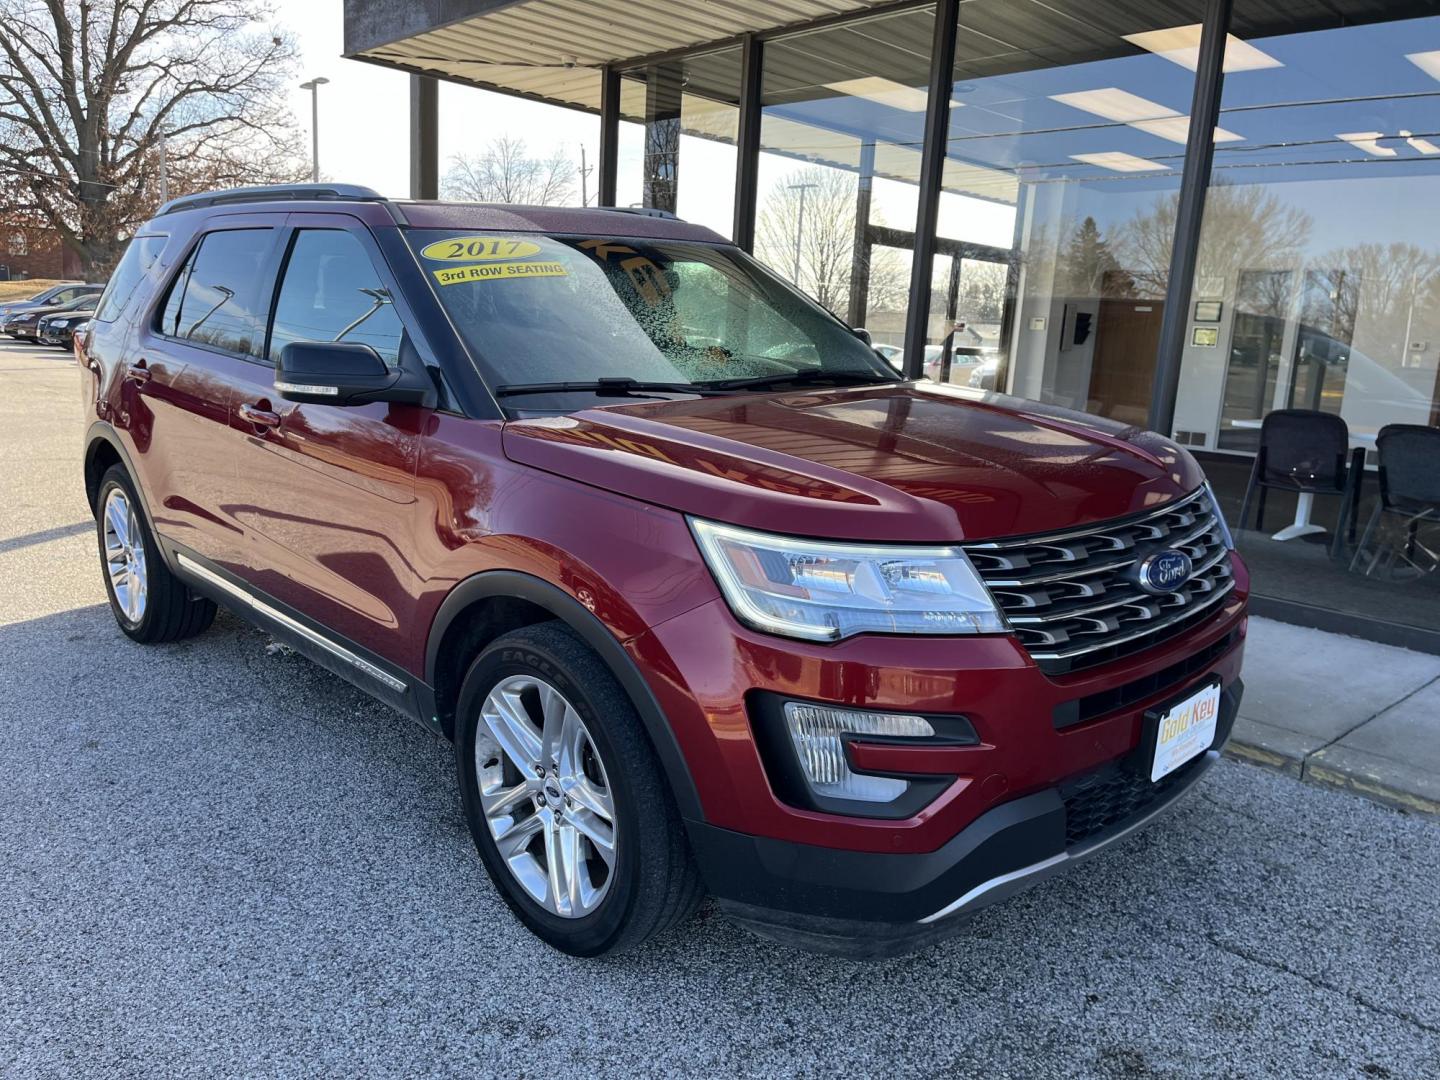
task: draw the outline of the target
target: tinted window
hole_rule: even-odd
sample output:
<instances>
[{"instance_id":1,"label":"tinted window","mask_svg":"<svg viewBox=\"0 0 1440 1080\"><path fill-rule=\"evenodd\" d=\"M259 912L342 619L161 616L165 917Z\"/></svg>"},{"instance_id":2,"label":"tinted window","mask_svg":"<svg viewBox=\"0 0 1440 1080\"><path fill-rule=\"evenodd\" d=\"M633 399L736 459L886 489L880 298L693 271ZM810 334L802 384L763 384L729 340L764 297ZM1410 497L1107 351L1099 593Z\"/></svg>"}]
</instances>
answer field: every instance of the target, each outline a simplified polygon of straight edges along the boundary
<instances>
[{"instance_id":1,"label":"tinted window","mask_svg":"<svg viewBox=\"0 0 1440 1080\"><path fill-rule=\"evenodd\" d=\"M259 355L255 313L261 290L261 273L273 236L269 229L219 231L206 235L174 283L162 319L162 332L229 351Z\"/></svg>"},{"instance_id":2,"label":"tinted window","mask_svg":"<svg viewBox=\"0 0 1440 1080\"><path fill-rule=\"evenodd\" d=\"M277 361L284 346L293 341L342 341L370 344L391 368L397 366L403 326L364 246L356 236L344 230L303 230L296 233L277 300L270 345L270 359Z\"/></svg>"},{"instance_id":3,"label":"tinted window","mask_svg":"<svg viewBox=\"0 0 1440 1080\"><path fill-rule=\"evenodd\" d=\"M167 238L163 236L139 236L132 241L110 280L97 308L95 319L101 322L112 322L120 316L133 294L164 248Z\"/></svg>"}]
</instances>

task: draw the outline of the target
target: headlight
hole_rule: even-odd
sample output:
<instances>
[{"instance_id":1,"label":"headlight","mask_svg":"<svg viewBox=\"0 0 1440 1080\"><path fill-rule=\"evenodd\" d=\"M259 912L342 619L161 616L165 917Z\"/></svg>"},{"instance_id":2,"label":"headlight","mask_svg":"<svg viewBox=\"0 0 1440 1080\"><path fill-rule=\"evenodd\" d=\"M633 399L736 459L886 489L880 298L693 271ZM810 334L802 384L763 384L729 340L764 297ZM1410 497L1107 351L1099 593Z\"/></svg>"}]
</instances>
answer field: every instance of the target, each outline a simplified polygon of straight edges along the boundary
<instances>
[{"instance_id":1,"label":"headlight","mask_svg":"<svg viewBox=\"0 0 1440 1080\"><path fill-rule=\"evenodd\" d=\"M1225 545L1228 550L1235 551L1235 544L1216 492L1207 479L1204 486L1209 499Z\"/></svg>"},{"instance_id":2,"label":"headlight","mask_svg":"<svg viewBox=\"0 0 1440 1080\"><path fill-rule=\"evenodd\" d=\"M702 553L733 613L754 629L808 640L834 641L865 632L941 635L1007 632L1008 627L963 551L956 547L878 546L789 538L691 518L691 524Z\"/></svg>"}]
</instances>

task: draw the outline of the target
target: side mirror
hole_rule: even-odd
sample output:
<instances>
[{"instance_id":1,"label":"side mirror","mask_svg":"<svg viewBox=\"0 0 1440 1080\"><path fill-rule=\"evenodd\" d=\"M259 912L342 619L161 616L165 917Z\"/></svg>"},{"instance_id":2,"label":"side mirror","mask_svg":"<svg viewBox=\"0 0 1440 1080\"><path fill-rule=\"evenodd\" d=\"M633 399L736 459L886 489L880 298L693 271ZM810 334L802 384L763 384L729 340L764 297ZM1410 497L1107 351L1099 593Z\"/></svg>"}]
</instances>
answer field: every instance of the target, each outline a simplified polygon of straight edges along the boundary
<instances>
[{"instance_id":1,"label":"side mirror","mask_svg":"<svg viewBox=\"0 0 1440 1080\"><path fill-rule=\"evenodd\" d=\"M873 347L873 340L869 331L862 327L860 328L852 328L852 333L859 339L867 345Z\"/></svg>"},{"instance_id":2,"label":"side mirror","mask_svg":"<svg viewBox=\"0 0 1440 1080\"><path fill-rule=\"evenodd\" d=\"M372 346L354 342L292 342L282 348L273 384L282 398L289 401L343 406L377 402L402 403L433 407L436 397L435 388L427 376L400 370L390 370Z\"/></svg>"}]
</instances>

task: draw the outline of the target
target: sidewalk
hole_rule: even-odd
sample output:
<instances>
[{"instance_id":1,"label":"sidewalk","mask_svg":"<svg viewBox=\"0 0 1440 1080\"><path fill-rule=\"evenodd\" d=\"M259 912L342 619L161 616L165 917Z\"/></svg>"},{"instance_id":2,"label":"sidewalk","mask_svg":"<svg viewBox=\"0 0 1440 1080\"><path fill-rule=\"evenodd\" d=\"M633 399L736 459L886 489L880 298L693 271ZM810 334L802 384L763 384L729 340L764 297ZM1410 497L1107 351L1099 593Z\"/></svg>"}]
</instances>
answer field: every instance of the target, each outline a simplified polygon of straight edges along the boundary
<instances>
[{"instance_id":1,"label":"sidewalk","mask_svg":"<svg viewBox=\"0 0 1440 1080\"><path fill-rule=\"evenodd\" d=\"M1310 782L1347 788L1373 799L1413 811L1440 815L1440 657L1302 627L1251 617L1243 677L1247 687L1228 751L1234 757L1277 769Z\"/></svg>"}]
</instances>

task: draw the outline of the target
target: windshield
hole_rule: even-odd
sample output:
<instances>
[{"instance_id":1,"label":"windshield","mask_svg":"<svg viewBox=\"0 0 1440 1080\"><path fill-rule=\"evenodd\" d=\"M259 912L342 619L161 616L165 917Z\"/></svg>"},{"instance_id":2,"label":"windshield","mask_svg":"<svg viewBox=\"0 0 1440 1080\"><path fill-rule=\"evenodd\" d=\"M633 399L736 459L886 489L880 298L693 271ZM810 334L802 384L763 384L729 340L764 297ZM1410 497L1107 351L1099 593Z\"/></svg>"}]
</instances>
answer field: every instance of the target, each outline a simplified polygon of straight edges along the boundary
<instances>
[{"instance_id":1,"label":"windshield","mask_svg":"<svg viewBox=\"0 0 1440 1080\"><path fill-rule=\"evenodd\" d=\"M706 384L756 379L772 389L792 375L804 380L894 381L894 371L836 319L734 248L685 242L488 233L425 229L407 234L441 302L483 368L492 388L624 379L647 383Z\"/></svg>"}]
</instances>

